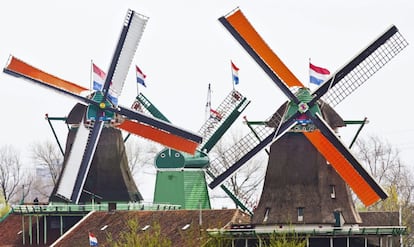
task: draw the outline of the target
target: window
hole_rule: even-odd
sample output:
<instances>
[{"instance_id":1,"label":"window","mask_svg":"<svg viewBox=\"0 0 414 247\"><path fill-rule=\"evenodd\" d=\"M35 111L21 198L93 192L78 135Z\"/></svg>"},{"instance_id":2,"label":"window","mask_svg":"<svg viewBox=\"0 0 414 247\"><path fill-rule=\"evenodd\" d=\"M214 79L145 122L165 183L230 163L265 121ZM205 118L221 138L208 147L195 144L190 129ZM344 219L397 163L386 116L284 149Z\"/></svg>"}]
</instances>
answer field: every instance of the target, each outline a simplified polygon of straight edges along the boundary
<instances>
[{"instance_id":1,"label":"window","mask_svg":"<svg viewBox=\"0 0 414 247\"><path fill-rule=\"evenodd\" d=\"M302 207L298 207L297 209L298 217L298 221L301 222L303 221L304 213L304 208Z\"/></svg>"},{"instance_id":2,"label":"window","mask_svg":"<svg viewBox=\"0 0 414 247\"><path fill-rule=\"evenodd\" d=\"M263 223L266 223L267 222L270 210L270 208L268 207L266 207L264 216L263 221Z\"/></svg>"},{"instance_id":3,"label":"window","mask_svg":"<svg viewBox=\"0 0 414 247\"><path fill-rule=\"evenodd\" d=\"M331 199L335 199L336 198L335 185L330 185L331 189L331 195L330 193Z\"/></svg>"}]
</instances>

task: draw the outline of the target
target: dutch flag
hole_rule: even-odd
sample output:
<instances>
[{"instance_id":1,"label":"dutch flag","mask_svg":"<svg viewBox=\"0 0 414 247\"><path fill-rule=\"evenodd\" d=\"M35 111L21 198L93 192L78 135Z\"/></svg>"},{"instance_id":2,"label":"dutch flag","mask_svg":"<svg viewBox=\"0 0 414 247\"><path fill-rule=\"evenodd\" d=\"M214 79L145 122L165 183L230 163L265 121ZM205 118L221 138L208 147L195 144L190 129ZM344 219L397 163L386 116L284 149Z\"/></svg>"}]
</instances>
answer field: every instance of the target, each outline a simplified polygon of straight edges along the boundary
<instances>
[{"instance_id":1,"label":"dutch flag","mask_svg":"<svg viewBox=\"0 0 414 247\"><path fill-rule=\"evenodd\" d=\"M98 246L98 242L97 239L93 233L89 233L89 240L90 246Z\"/></svg>"},{"instance_id":2,"label":"dutch flag","mask_svg":"<svg viewBox=\"0 0 414 247\"><path fill-rule=\"evenodd\" d=\"M310 79L310 83L312 83L318 85L322 84L324 81L328 79L330 74L329 70L326 69L321 67L316 66L311 63L309 63L310 66L309 71Z\"/></svg>"},{"instance_id":3,"label":"dutch flag","mask_svg":"<svg viewBox=\"0 0 414 247\"><path fill-rule=\"evenodd\" d=\"M136 71L137 83L138 83L144 86L145 88L146 86L145 81L146 75L142 72L138 66L136 66Z\"/></svg>"},{"instance_id":4,"label":"dutch flag","mask_svg":"<svg viewBox=\"0 0 414 247\"><path fill-rule=\"evenodd\" d=\"M106 78L106 73L99 68L99 67L94 64L92 64L93 68L93 90L101 91Z\"/></svg>"},{"instance_id":5,"label":"dutch flag","mask_svg":"<svg viewBox=\"0 0 414 247\"><path fill-rule=\"evenodd\" d=\"M239 83L239 78L238 73L239 69L231 60L231 62L232 78L235 85L238 85Z\"/></svg>"},{"instance_id":6,"label":"dutch flag","mask_svg":"<svg viewBox=\"0 0 414 247\"><path fill-rule=\"evenodd\" d=\"M100 91L103 89L103 86L105 82L106 77L106 73L101 69L93 63L92 62L93 70L93 90ZM110 100L114 105L118 105L118 96L114 90L112 90L111 85L109 89L108 97Z\"/></svg>"}]
</instances>

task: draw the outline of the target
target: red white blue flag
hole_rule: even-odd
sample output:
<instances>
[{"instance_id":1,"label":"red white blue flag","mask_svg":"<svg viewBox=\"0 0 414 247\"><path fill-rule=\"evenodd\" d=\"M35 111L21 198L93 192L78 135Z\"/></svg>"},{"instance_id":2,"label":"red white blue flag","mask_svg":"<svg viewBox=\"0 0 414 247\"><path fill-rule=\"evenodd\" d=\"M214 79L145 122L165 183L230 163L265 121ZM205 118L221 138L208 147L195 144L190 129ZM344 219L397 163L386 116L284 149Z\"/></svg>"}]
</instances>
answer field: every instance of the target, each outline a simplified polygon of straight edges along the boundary
<instances>
[{"instance_id":1,"label":"red white blue flag","mask_svg":"<svg viewBox=\"0 0 414 247\"><path fill-rule=\"evenodd\" d=\"M98 246L98 242L96 237L95 237L93 233L89 233L89 240L90 246Z\"/></svg>"},{"instance_id":2,"label":"red white blue flag","mask_svg":"<svg viewBox=\"0 0 414 247\"><path fill-rule=\"evenodd\" d=\"M316 66L311 63L309 63L310 66L309 71L310 79L310 83L312 83L318 85L322 84L324 81L328 79L330 74L329 70L326 69L321 67Z\"/></svg>"},{"instance_id":3,"label":"red white blue flag","mask_svg":"<svg viewBox=\"0 0 414 247\"><path fill-rule=\"evenodd\" d=\"M93 90L100 91L103 89L103 86L105 82L106 77L106 73L101 69L93 63L92 65L93 69ZM118 96L116 92L111 88L112 84L110 85L108 96L109 100L115 105L118 105Z\"/></svg>"},{"instance_id":4,"label":"red white blue flag","mask_svg":"<svg viewBox=\"0 0 414 247\"><path fill-rule=\"evenodd\" d=\"M210 109L210 117L218 121L220 121L222 118L222 116L219 112L212 109Z\"/></svg>"},{"instance_id":5,"label":"red white blue flag","mask_svg":"<svg viewBox=\"0 0 414 247\"><path fill-rule=\"evenodd\" d=\"M99 68L99 67L94 64L92 64L93 68L93 90L101 91L105 81L106 77L106 73Z\"/></svg>"},{"instance_id":6,"label":"red white blue flag","mask_svg":"<svg viewBox=\"0 0 414 247\"><path fill-rule=\"evenodd\" d=\"M146 87L145 80L146 76L137 65L136 67L136 71L137 83L138 83L144 86L145 87Z\"/></svg>"},{"instance_id":7,"label":"red white blue flag","mask_svg":"<svg viewBox=\"0 0 414 247\"><path fill-rule=\"evenodd\" d=\"M235 85L239 84L239 78L238 73L239 69L231 60L231 62L232 78Z\"/></svg>"}]
</instances>

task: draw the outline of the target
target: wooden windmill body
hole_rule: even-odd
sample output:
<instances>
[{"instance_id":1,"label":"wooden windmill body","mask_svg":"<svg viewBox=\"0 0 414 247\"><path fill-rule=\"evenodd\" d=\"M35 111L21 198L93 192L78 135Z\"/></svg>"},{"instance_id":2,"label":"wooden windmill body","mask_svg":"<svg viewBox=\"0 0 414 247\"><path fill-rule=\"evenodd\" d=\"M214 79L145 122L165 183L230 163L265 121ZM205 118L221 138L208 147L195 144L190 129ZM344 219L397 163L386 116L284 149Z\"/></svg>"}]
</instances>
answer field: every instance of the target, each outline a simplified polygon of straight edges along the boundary
<instances>
[{"instance_id":1,"label":"wooden windmill body","mask_svg":"<svg viewBox=\"0 0 414 247\"><path fill-rule=\"evenodd\" d=\"M301 132L291 131L282 136L278 141L273 143L270 147L270 152L266 174L263 189L259 203L254 212L252 223L257 224L315 224L319 225L323 224L327 224L331 225L335 223L339 214L347 224L357 224L361 223L361 219L353 203L351 191L345 182L338 174L335 170L319 152L307 139ZM329 124L332 129L339 128L345 126L344 121L332 108L325 104L321 109L322 114ZM276 114L283 114L285 107L281 107Z\"/></svg>"}]
</instances>

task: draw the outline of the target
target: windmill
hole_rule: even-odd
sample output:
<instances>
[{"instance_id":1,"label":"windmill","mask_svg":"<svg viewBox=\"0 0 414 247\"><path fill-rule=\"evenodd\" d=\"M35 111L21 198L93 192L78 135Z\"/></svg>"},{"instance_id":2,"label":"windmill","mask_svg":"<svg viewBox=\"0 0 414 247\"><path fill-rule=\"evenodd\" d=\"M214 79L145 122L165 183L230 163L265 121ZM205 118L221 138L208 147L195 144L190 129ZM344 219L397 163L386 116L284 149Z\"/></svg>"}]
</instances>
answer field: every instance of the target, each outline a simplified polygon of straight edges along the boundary
<instances>
[{"instance_id":1,"label":"windmill","mask_svg":"<svg viewBox=\"0 0 414 247\"><path fill-rule=\"evenodd\" d=\"M91 167L92 160L96 158L95 154L102 132L110 131L114 128L103 128L107 126L115 127L185 152L194 153L197 146L203 139L199 136L167 123L116 104L114 97L120 95L130 65L147 22L148 18L132 10L128 10L115 51L102 88L85 97L83 94L89 90L74 83L59 78L51 74L42 71L12 56L8 60L4 72L16 77L21 77L72 97L83 103L74 109L79 112L85 110L84 118L80 121L67 158L57 186L55 189L56 195L71 203L78 203L83 194L94 193L94 191L86 191L84 187L87 180L94 180L88 174ZM97 170L104 160L97 160ZM111 173L111 169L105 172ZM115 137L120 135L115 133Z\"/></svg>"},{"instance_id":2,"label":"windmill","mask_svg":"<svg viewBox=\"0 0 414 247\"><path fill-rule=\"evenodd\" d=\"M244 154L240 159L234 159L231 168L216 171L217 176L209 185L212 189L222 183L248 160L273 141L261 199L255 211L253 222L258 224L269 223L332 223L334 215L333 211L337 210L347 223L358 223L360 220L354 208L347 184L367 207L388 196L383 190L337 137L333 129L344 125L343 121L331 107L338 104L408 45L395 26L392 26L348 63L338 70L316 90L312 92L302 84L267 45L255 30L240 10L236 10L225 16L218 19L286 96L290 100L279 108L275 114L269 118L267 125L254 130L256 136L260 137L247 136L241 139L240 143L228 150L229 156L242 146Z\"/></svg>"},{"instance_id":3,"label":"windmill","mask_svg":"<svg viewBox=\"0 0 414 247\"><path fill-rule=\"evenodd\" d=\"M157 169L156 182L154 194L154 203L161 203L178 204L187 209L209 209L211 205L207 188L206 177L206 172L209 179L212 174L210 171L210 160L208 154L214 146L246 108L250 101L237 90L233 89L207 119L198 132L203 137L203 141L199 146L195 154L190 155L170 148L166 148L159 153L155 159L155 165ZM131 108L147 113L161 119L169 120L140 92ZM223 185L221 187L230 198L240 207L247 210L246 206L227 188Z\"/></svg>"}]
</instances>

